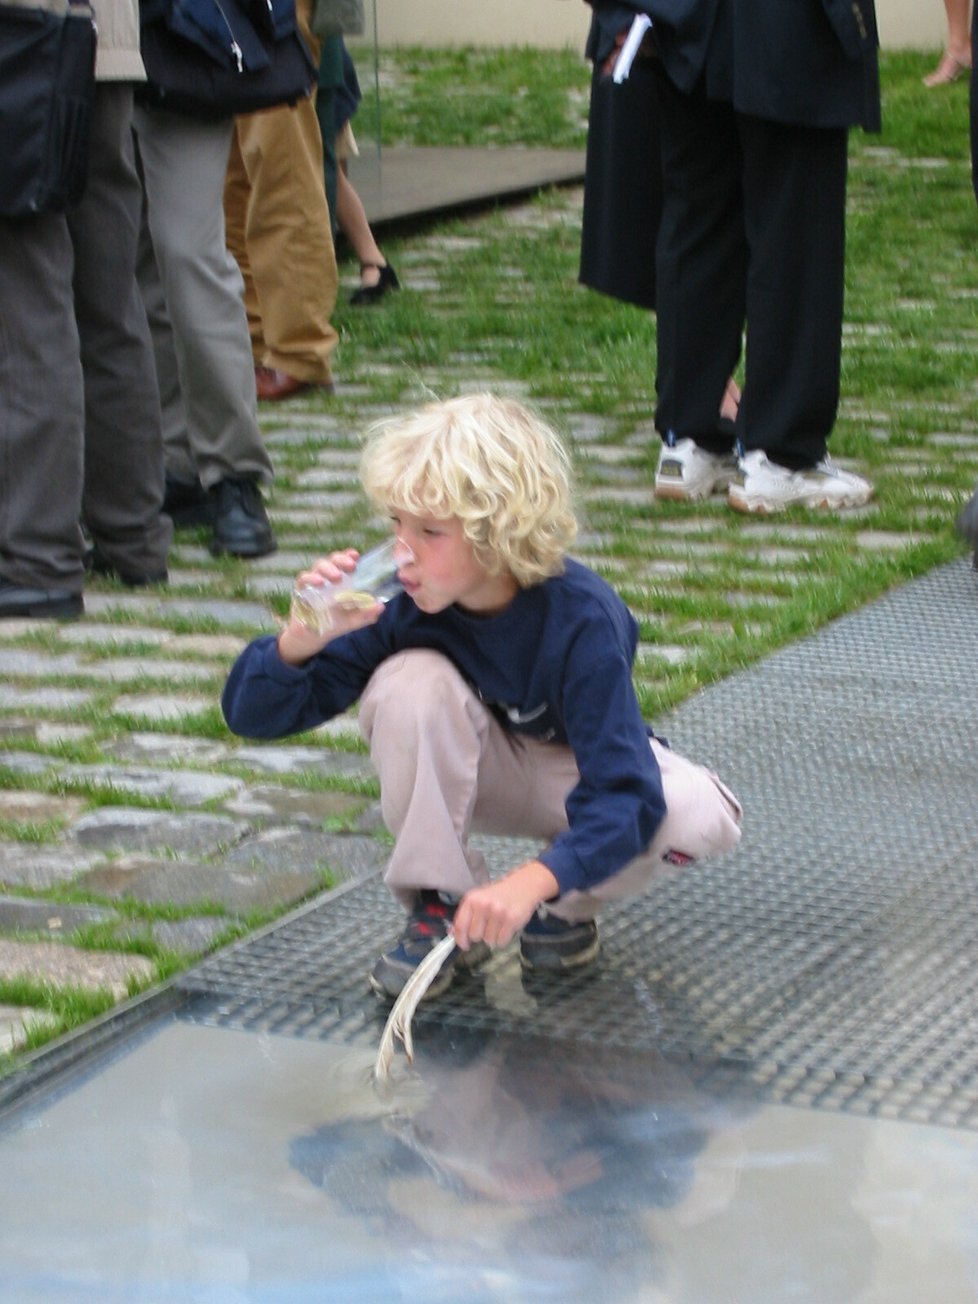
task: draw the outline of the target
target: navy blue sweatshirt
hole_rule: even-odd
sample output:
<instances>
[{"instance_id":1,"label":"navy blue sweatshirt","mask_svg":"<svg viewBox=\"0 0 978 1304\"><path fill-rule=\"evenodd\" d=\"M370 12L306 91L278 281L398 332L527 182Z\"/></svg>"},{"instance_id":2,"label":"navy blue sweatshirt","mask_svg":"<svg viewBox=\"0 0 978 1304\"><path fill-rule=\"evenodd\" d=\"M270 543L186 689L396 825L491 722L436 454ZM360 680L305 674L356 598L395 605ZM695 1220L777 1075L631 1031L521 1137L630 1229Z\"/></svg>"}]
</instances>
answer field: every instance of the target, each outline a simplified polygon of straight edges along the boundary
<instances>
[{"instance_id":1,"label":"navy blue sweatshirt","mask_svg":"<svg viewBox=\"0 0 978 1304\"><path fill-rule=\"evenodd\" d=\"M472 615L455 606L427 615L403 592L392 600L376 624L337 638L299 668L282 662L273 636L258 638L243 651L231 671L221 699L225 720L235 733L252 738L278 738L312 728L342 713L358 699L375 669L387 658L406 649L429 648L445 655L506 730L571 747L581 776L565 802L569 828L537 857L555 874L561 892L584 890L617 872L648 847L665 813L661 777L634 691L632 672L638 633L636 621L621 599L599 576L578 562L567 560L565 573L519 591L505 611L490 617Z\"/></svg>"}]
</instances>

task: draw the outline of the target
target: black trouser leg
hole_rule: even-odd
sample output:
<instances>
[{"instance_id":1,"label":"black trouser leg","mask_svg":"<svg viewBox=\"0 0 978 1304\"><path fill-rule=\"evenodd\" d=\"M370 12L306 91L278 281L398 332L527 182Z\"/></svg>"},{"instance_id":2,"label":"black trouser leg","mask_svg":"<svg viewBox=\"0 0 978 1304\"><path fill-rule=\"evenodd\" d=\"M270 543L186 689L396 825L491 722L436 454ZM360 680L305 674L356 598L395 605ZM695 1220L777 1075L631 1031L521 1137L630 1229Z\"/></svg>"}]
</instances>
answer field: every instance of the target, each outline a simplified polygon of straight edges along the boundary
<instances>
[{"instance_id":1,"label":"black trouser leg","mask_svg":"<svg viewBox=\"0 0 978 1304\"><path fill-rule=\"evenodd\" d=\"M741 160L735 113L729 105L708 100L700 90L682 95L660 71L657 82L663 167L663 207L657 250L657 429L692 439L710 451L723 451L724 441L715 434L723 390L739 359L745 310L747 247L744 236L740 178Z\"/></svg>"},{"instance_id":2,"label":"black trouser leg","mask_svg":"<svg viewBox=\"0 0 978 1304\"><path fill-rule=\"evenodd\" d=\"M750 253L747 275L747 336L744 392L736 430L745 449L762 449L774 460L796 469L814 464L825 456L826 442L836 419L839 396L843 307L847 138L847 130L788 126L739 115L738 124L743 170L744 228Z\"/></svg>"}]
</instances>

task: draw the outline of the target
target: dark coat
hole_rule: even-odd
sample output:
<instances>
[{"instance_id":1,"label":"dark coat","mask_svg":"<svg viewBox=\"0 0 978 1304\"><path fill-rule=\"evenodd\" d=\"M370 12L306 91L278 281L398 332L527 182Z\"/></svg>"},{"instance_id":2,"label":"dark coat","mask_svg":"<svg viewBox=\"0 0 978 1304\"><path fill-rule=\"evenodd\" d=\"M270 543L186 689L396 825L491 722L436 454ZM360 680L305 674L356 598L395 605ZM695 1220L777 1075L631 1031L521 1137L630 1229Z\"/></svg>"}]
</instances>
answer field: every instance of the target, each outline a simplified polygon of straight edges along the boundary
<instances>
[{"instance_id":1,"label":"dark coat","mask_svg":"<svg viewBox=\"0 0 978 1304\"><path fill-rule=\"evenodd\" d=\"M768 120L806 126L880 128L878 36L873 0L634 0L629 7L652 16L656 41L669 77L680 90L690 92L703 75L709 97L730 102L738 112Z\"/></svg>"}]
</instances>

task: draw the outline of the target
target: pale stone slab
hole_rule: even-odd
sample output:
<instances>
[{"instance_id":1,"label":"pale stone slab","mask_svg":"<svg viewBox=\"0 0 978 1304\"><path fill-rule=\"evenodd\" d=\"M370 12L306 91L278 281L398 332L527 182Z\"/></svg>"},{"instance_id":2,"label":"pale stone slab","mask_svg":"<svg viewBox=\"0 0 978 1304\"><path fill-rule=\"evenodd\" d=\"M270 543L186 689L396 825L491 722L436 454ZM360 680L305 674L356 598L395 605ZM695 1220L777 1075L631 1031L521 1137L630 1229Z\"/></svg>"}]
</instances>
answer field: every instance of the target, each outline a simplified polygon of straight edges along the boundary
<instances>
[{"instance_id":1,"label":"pale stone slab","mask_svg":"<svg viewBox=\"0 0 978 1304\"><path fill-rule=\"evenodd\" d=\"M217 740L192 737L180 734L167 734L136 731L123 736L117 741L106 746L105 753L116 760L166 764L184 762L202 766L219 764L225 761L229 754L229 748Z\"/></svg>"},{"instance_id":2,"label":"pale stone slab","mask_svg":"<svg viewBox=\"0 0 978 1304\"><path fill-rule=\"evenodd\" d=\"M24 1045L30 1032L36 1027L51 1028L57 1026L57 1019L47 1011L31 1007L0 1005L0 1054L10 1053Z\"/></svg>"},{"instance_id":3,"label":"pale stone slab","mask_svg":"<svg viewBox=\"0 0 978 1304\"><path fill-rule=\"evenodd\" d=\"M166 850L185 855L211 855L236 842L248 831L248 824L225 815L158 811L121 807L101 807L76 822L71 831L72 839L83 846L96 848L102 851Z\"/></svg>"},{"instance_id":4,"label":"pale stone slab","mask_svg":"<svg viewBox=\"0 0 978 1304\"><path fill-rule=\"evenodd\" d=\"M174 721L199 714L214 705L214 698L210 697L172 695L164 697L155 695L123 694L116 699L112 707L113 714L124 715L148 722L153 721L165 722Z\"/></svg>"},{"instance_id":5,"label":"pale stone slab","mask_svg":"<svg viewBox=\"0 0 978 1304\"><path fill-rule=\"evenodd\" d=\"M301 863L256 862L249 865L237 859L222 865L183 860L161 860L143 856L126 856L94 868L79 879L78 886L88 892L112 899L131 899L152 905L174 904L188 906L214 903L223 907L233 916L245 915L255 910L281 909L296 903L324 887L323 874L307 859Z\"/></svg>"},{"instance_id":6,"label":"pale stone slab","mask_svg":"<svg viewBox=\"0 0 978 1304\"><path fill-rule=\"evenodd\" d=\"M66 823L78 818L88 804L80 797L66 797L27 790L1 790L0 795L0 818L19 823L40 823L53 822Z\"/></svg>"},{"instance_id":7,"label":"pale stone slab","mask_svg":"<svg viewBox=\"0 0 978 1304\"><path fill-rule=\"evenodd\" d=\"M7 979L25 978L35 982L95 989L108 989L117 1000L128 996L130 978L142 983L153 980L156 972L153 962L143 956L97 951L88 951L58 943L14 941L0 938L0 976Z\"/></svg>"},{"instance_id":8,"label":"pale stone slab","mask_svg":"<svg viewBox=\"0 0 978 1304\"><path fill-rule=\"evenodd\" d=\"M248 819L283 823L320 826L328 820L349 818L359 813L367 803L367 799L347 793L286 788L267 785L243 790L230 801L224 802L224 808L231 814Z\"/></svg>"},{"instance_id":9,"label":"pale stone slab","mask_svg":"<svg viewBox=\"0 0 978 1304\"><path fill-rule=\"evenodd\" d=\"M169 631L149 626L115 625L99 622L81 622L77 624L65 625L59 630L60 641L75 644L102 644L109 647L120 644L138 644L155 645L167 642L171 637Z\"/></svg>"},{"instance_id":10,"label":"pale stone slab","mask_svg":"<svg viewBox=\"0 0 978 1304\"><path fill-rule=\"evenodd\" d=\"M83 690L51 687L37 687L29 688L7 683L0 683L0 708L53 710L72 711L87 705L93 700L93 693Z\"/></svg>"},{"instance_id":11,"label":"pale stone slab","mask_svg":"<svg viewBox=\"0 0 978 1304\"><path fill-rule=\"evenodd\" d=\"M0 895L0 931L5 932L49 933L56 936L63 936L80 927L113 919L112 913L100 907L83 905L69 905L31 898Z\"/></svg>"},{"instance_id":12,"label":"pale stone slab","mask_svg":"<svg viewBox=\"0 0 978 1304\"><path fill-rule=\"evenodd\" d=\"M97 853L81 851L75 844L46 844L38 846L32 843L0 842L0 882L9 886L44 890L63 882L70 882L100 859Z\"/></svg>"},{"instance_id":13,"label":"pale stone slab","mask_svg":"<svg viewBox=\"0 0 978 1304\"><path fill-rule=\"evenodd\" d=\"M196 807L234 795L245 785L241 779L198 771L178 771L163 769L128 769L103 765L99 766L68 766L62 772L65 778L106 787L122 794L136 794L144 797L168 799L179 805Z\"/></svg>"}]
</instances>

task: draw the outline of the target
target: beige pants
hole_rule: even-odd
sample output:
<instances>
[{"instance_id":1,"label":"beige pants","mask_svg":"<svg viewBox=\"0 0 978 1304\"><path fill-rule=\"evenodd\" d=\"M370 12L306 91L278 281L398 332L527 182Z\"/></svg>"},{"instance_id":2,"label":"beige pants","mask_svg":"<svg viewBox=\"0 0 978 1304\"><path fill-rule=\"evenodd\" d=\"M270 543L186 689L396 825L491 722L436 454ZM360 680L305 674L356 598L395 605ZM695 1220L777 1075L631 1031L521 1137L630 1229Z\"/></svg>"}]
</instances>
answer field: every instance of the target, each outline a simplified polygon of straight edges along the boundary
<instances>
[{"instance_id":1,"label":"beige pants","mask_svg":"<svg viewBox=\"0 0 978 1304\"><path fill-rule=\"evenodd\" d=\"M572 749L511 734L503 729L446 658L432 651L414 650L391 657L374 673L361 699L359 720L380 779L382 815L396 842L384 881L408 905L416 889L433 888L458 896L490 877L482 854L468 844L470 832L541 839L541 849L568 826L564 802L579 777ZM554 913L568 920L592 918L603 902L638 894L678 862L701 859L732 849L740 840L741 805L714 774L650 740L661 770L667 813L647 850L617 873L586 892L570 891L552 906Z\"/></svg>"},{"instance_id":2,"label":"beige pants","mask_svg":"<svg viewBox=\"0 0 978 1304\"><path fill-rule=\"evenodd\" d=\"M301 381L322 384L332 380L331 356L339 338L331 322L337 296L338 276L324 181L322 143L314 101L310 96L292 105L236 117L225 186L224 203L227 244L241 270L245 285L245 300L255 364L281 370ZM318 62L319 44L309 28L311 0L298 0L296 9L299 28Z\"/></svg>"}]
</instances>

